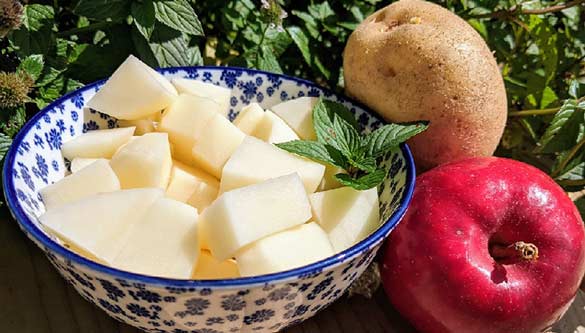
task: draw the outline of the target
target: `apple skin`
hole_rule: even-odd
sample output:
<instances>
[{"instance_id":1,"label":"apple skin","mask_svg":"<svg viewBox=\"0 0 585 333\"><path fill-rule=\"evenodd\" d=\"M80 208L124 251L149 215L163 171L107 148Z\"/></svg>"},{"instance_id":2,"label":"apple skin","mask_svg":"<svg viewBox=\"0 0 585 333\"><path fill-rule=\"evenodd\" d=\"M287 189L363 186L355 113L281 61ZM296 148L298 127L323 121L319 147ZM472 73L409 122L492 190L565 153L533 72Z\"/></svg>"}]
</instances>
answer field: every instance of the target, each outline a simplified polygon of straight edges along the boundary
<instances>
[{"instance_id":1,"label":"apple skin","mask_svg":"<svg viewBox=\"0 0 585 333\"><path fill-rule=\"evenodd\" d=\"M403 220L391 234L385 246L380 266L384 288L392 304L419 330L426 333L489 333L528 333L539 332L550 326L562 316L576 295L585 270L585 233L582 220L575 206L563 190L548 176L536 168L520 162L502 158L488 157L468 159L440 166L418 177L412 202ZM491 256L493 244L508 245L519 241L530 242L538 247L538 258L534 260L511 258L497 261Z\"/></svg>"}]
</instances>

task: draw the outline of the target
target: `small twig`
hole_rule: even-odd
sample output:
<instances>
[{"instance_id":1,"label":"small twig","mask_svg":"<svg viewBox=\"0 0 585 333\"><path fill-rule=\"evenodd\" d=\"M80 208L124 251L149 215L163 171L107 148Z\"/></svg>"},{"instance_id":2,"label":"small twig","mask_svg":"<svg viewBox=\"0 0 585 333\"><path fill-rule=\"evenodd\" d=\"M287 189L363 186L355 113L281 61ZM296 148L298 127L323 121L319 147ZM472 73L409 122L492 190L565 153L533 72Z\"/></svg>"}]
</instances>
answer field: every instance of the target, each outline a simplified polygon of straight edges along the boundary
<instances>
[{"instance_id":1,"label":"small twig","mask_svg":"<svg viewBox=\"0 0 585 333\"><path fill-rule=\"evenodd\" d=\"M585 137L584 137L573 147L571 149L567 154L564 159L560 162L558 167L556 169L550 176L554 178L559 175L559 173L563 171L567 165L585 144Z\"/></svg>"},{"instance_id":2,"label":"small twig","mask_svg":"<svg viewBox=\"0 0 585 333\"><path fill-rule=\"evenodd\" d=\"M469 15L468 18L482 19L486 18L490 18L511 19L516 16L521 15L539 15L561 11L581 4L585 3L585 0L575 0L564 3L552 6L546 8L536 9L523 9L517 6L513 6L508 9L499 10L489 13L474 15Z\"/></svg>"},{"instance_id":3,"label":"small twig","mask_svg":"<svg viewBox=\"0 0 585 333\"><path fill-rule=\"evenodd\" d=\"M564 180L558 180L557 183L562 186L581 186L585 185L585 179L578 179L576 180L566 179Z\"/></svg>"},{"instance_id":4,"label":"small twig","mask_svg":"<svg viewBox=\"0 0 585 333\"><path fill-rule=\"evenodd\" d=\"M516 111L512 111L508 113L509 118L510 117L520 117L536 115L549 115L557 113L560 109L560 107L554 107L556 108L538 109L526 110Z\"/></svg>"}]
</instances>

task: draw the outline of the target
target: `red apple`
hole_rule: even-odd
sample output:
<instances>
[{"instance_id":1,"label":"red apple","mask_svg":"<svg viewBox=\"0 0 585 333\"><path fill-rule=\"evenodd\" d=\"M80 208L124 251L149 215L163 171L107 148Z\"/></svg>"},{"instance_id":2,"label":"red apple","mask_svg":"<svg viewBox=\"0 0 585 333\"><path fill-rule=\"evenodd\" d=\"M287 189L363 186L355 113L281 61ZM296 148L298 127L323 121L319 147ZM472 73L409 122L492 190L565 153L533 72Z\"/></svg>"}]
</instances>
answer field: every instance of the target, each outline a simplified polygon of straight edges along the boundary
<instances>
[{"instance_id":1,"label":"red apple","mask_svg":"<svg viewBox=\"0 0 585 333\"><path fill-rule=\"evenodd\" d=\"M381 270L385 290L394 306L419 330L426 333L528 333L539 332L554 323L565 311L573 300L585 271L585 234L582 220L575 206L563 190L550 178L538 169L520 162L501 158L490 157L468 159L438 167L418 177L413 199L405 218L391 234L385 246Z\"/></svg>"}]
</instances>

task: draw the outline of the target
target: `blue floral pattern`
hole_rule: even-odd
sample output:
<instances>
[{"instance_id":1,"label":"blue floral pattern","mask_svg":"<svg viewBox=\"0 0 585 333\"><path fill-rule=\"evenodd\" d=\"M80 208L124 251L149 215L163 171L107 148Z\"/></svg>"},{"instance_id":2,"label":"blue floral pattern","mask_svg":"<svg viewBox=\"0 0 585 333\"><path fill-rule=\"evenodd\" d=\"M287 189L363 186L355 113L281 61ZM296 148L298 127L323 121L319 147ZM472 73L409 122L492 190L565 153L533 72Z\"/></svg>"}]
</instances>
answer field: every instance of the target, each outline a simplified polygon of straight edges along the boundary
<instances>
[{"instance_id":1,"label":"blue floral pattern","mask_svg":"<svg viewBox=\"0 0 585 333\"><path fill-rule=\"evenodd\" d=\"M331 265L322 265L285 278L270 279L259 283L224 285L175 282L152 283L137 276L112 273L94 265L81 263L81 259L66 252L55 251L47 242L30 232L33 228L37 234L44 233L39 227L37 217L45 211L38 190L62 178L67 172L67 161L63 160L60 150L63 143L86 131L117 127L117 120L83 106L100 87L99 83L74 93L54 103L51 108L41 111L24 130L7 156L7 193L14 198L26 219L19 218L18 222L30 238L46 252L48 258L64 278L86 299L95 304L116 319L150 332L200 333L251 332L277 331L307 319L339 298L353 281L358 278L372 261L383 240L381 236L359 250L343 257ZM183 77L202 80L233 89L230 105L230 119L234 118L244 105L255 102L266 108L286 100L300 96L324 97L343 103L350 108L366 132L383 125L382 120L368 113L360 106L306 81L297 80L278 75L234 68L202 68L178 68L161 70L169 78ZM396 213L408 192L407 161L402 150L395 150L383 158L383 164L389 172L389 178L380 186L381 216L385 220ZM60 241L48 235L55 243ZM391 231L389 227L384 235Z\"/></svg>"}]
</instances>

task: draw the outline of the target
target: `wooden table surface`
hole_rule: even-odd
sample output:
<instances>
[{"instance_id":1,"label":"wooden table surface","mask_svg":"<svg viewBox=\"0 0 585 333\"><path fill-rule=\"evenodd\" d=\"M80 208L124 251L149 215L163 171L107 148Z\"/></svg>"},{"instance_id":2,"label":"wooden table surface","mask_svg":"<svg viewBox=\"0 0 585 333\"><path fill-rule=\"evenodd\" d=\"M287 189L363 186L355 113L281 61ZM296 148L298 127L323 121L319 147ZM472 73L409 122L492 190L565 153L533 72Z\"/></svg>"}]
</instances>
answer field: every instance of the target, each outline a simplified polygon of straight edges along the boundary
<instances>
[{"instance_id":1,"label":"wooden table surface","mask_svg":"<svg viewBox=\"0 0 585 333\"><path fill-rule=\"evenodd\" d=\"M113 320L95 306L84 300L59 276L39 249L21 233L14 220L3 213L0 217L0 332L5 333L139 333L138 330ZM392 308L386 300L382 291L378 291L372 299L366 299L360 296L349 298L345 297L311 319L288 330L284 333L358 333L367 332L410 333L414 331ZM553 331L557 333L585 333L585 294L579 294L572 307Z\"/></svg>"}]
</instances>

